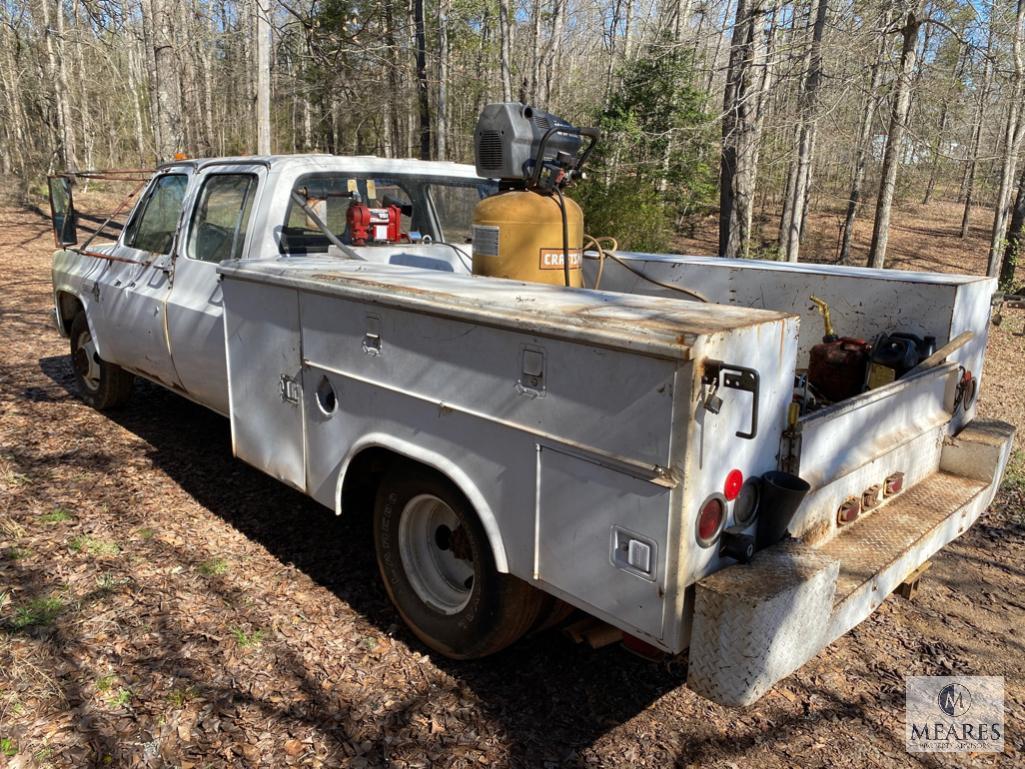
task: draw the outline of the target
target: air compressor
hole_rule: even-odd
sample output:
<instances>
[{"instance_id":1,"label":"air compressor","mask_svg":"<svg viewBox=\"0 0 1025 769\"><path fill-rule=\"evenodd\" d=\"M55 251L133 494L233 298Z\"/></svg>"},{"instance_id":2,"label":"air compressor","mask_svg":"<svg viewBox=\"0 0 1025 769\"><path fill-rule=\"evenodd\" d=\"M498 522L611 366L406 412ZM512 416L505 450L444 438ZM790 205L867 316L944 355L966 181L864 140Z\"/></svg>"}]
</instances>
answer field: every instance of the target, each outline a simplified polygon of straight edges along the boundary
<instances>
[{"instance_id":1,"label":"air compressor","mask_svg":"<svg viewBox=\"0 0 1025 769\"><path fill-rule=\"evenodd\" d=\"M518 102L489 104L482 110L475 132L475 163L478 176L499 180L499 192L479 201L474 212L472 233L474 274L577 287L582 286L583 232L583 214L578 204L563 194L563 189L582 174L582 167L595 145L600 133L594 128L578 128L552 114ZM590 140L583 148L583 138Z\"/></svg>"}]
</instances>

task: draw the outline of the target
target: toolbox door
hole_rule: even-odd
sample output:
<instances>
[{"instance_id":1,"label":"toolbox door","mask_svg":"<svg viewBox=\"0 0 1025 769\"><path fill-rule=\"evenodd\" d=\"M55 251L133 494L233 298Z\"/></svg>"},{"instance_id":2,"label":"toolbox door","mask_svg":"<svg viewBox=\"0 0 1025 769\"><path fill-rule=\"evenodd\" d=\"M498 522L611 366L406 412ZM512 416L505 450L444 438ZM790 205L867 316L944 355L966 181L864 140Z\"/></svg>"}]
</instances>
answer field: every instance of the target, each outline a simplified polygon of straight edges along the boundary
<instances>
[{"instance_id":1,"label":"toolbox door","mask_svg":"<svg viewBox=\"0 0 1025 769\"><path fill-rule=\"evenodd\" d=\"M291 486L304 491L306 487L299 302L296 290L259 283L225 278L223 286L230 414L234 455Z\"/></svg>"}]
</instances>

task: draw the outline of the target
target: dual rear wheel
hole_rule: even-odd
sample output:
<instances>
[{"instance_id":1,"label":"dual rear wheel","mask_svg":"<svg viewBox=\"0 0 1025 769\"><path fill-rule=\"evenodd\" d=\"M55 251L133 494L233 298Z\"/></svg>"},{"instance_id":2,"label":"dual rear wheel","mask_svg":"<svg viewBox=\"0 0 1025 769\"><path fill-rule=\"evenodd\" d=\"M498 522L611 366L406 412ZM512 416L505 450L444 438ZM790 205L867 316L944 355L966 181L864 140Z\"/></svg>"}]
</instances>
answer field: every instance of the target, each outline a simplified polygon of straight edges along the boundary
<instances>
[{"instance_id":1,"label":"dual rear wheel","mask_svg":"<svg viewBox=\"0 0 1025 769\"><path fill-rule=\"evenodd\" d=\"M507 647L545 619L552 608L552 599L516 577L498 572L487 536L473 508L459 490L445 477L421 465L398 464L385 475L379 488L374 515L374 530L377 558L387 593L405 622L426 645L450 658L468 659L486 656Z\"/></svg>"}]
</instances>

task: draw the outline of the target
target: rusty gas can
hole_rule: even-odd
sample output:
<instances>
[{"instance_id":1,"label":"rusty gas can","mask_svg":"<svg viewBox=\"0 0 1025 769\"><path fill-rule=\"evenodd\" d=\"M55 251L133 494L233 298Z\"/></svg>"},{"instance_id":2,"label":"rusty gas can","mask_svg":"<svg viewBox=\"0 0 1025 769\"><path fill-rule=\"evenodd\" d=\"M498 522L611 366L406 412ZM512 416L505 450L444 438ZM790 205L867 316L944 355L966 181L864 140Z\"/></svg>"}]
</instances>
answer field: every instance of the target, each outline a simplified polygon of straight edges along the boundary
<instances>
[{"instance_id":1,"label":"rusty gas can","mask_svg":"<svg viewBox=\"0 0 1025 769\"><path fill-rule=\"evenodd\" d=\"M834 403L854 396L861 392L864 384L866 368L870 353L870 345L864 340L852 337L828 338L811 348L809 361L808 378L811 385L823 396Z\"/></svg>"}]
</instances>

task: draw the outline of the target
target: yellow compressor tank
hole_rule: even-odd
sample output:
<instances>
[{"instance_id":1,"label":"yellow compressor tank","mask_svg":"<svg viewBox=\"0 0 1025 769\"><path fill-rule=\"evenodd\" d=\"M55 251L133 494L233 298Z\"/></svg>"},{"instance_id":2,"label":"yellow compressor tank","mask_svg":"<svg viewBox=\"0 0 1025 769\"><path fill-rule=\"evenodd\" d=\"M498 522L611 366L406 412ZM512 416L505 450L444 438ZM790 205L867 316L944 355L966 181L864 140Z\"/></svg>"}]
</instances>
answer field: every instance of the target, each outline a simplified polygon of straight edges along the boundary
<instances>
[{"instance_id":1,"label":"yellow compressor tank","mask_svg":"<svg viewBox=\"0 0 1025 769\"><path fill-rule=\"evenodd\" d=\"M473 274L560 285L565 285L562 219L557 197L524 190L515 190L497 194L482 200L476 205L473 223ZM578 203L564 197L567 217L570 264L570 286L582 287L583 215Z\"/></svg>"}]
</instances>

